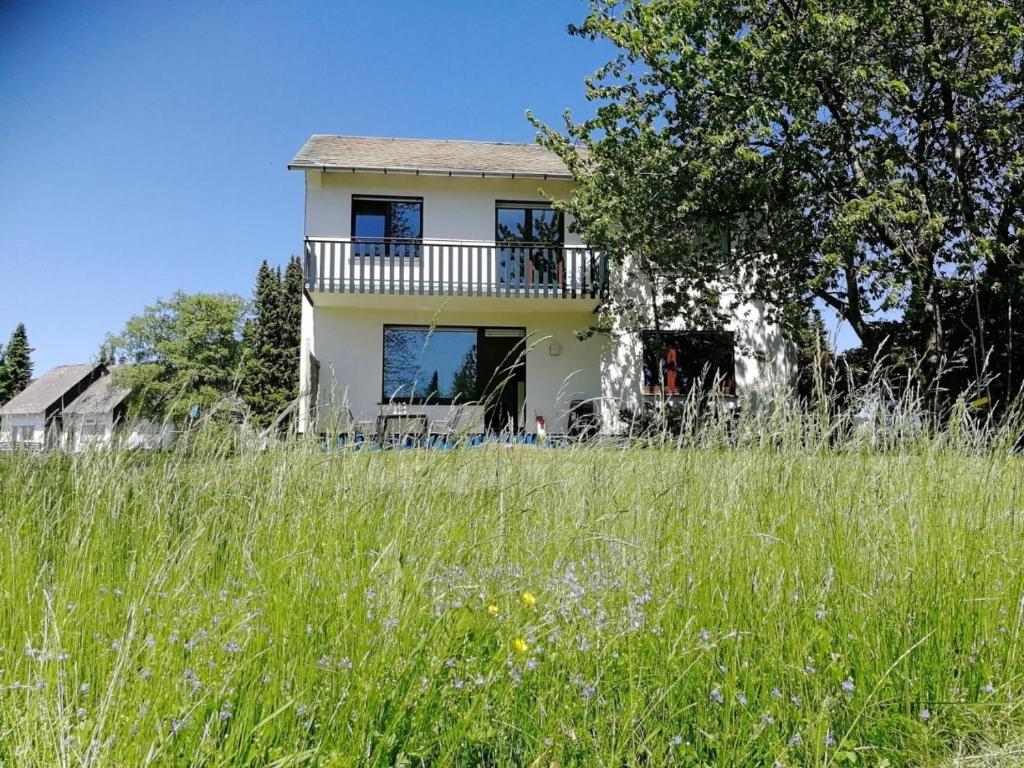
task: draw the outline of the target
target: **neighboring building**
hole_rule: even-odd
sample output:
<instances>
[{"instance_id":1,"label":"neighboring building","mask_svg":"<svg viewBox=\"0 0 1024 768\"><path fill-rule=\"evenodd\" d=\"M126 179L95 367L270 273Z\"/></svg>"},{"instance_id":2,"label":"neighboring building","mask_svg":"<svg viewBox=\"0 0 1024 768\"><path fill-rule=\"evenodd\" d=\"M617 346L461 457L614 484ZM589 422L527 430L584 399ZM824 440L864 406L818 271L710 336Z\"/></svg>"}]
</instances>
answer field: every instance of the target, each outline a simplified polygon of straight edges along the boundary
<instances>
[{"instance_id":1,"label":"neighboring building","mask_svg":"<svg viewBox=\"0 0 1024 768\"><path fill-rule=\"evenodd\" d=\"M169 425L145 420L128 420L128 399L131 389L115 385L113 373L117 370L116 366L95 381L63 411L63 448L71 453L91 448L100 449L109 448L115 444L132 449L154 449L169 446L173 439L173 431Z\"/></svg>"},{"instance_id":2,"label":"neighboring building","mask_svg":"<svg viewBox=\"0 0 1024 768\"><path fill-rule=\"evenodd\" d=\"M580 241L550 202L571 192L571 176L558 157L540 146L480 142L389 139L312 135L288 166L305 174L304 266L306 293L302 314L300 431L333 432L355 421L387 429L387 417L422 419L424 423L479 431L508 429L533 432L542 418L549 434L570 431L577 417L591 410L604 431L616 431L622 406L636 407L656 390L682 396L705 365L716 366L723 380L723 395L731 397L788 380L791 373L791 348L756 306L749 306L722 331L687 331L674 324L659 339L625 330L614 336L585 334L616 276L609 275L602 255Z\"/></svg>"},{"instance_id":3,"label":"neighboring building","mask_svg":"<svg viewBox=\"0 0 1024 768\"><path fill-rule=\"evenodd\" d=\"M27 449L55 448L60 446L63 427L63 409L77 398L95 381L106 372L100 364L73 364L54 367L35 380L24 390L0 408L0 446Z\"/></svg>"},{"instance_id":4,"label":"neighboring building","mask_svg":"<svg viewBox=\"0 0 1024 768\"><path fill-rule=\"evenodd\" d=\"M106 374L97 379L77 398L63 410L63 426L62 445L65 450L79 451L89 447L109 447L113 442L116 428L125 422L127 413L127 400L131 390L113 385L113 376Z\"/></svg>"}]
</instances>

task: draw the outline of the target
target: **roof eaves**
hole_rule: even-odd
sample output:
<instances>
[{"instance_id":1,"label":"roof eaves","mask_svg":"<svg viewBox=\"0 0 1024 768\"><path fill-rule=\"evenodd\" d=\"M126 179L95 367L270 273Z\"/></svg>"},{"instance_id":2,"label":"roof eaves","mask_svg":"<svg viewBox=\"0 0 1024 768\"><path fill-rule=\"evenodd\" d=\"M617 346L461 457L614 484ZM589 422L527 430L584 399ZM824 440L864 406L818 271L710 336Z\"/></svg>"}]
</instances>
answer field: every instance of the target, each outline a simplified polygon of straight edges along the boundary
<instances>
[{"instance_id":1,"label":"roof eaves","mask_svg":"<svg viewBox=\"0 0 1024 768\"><path fill-rule=\"evenodd\" d=\"M571 180L571 173L485 170L442 168L428 168L385 166L342 166L300 162L287 165L288 170L319 171L326 173L371 173L402 175L460 177L485 178L559 179Z\"/></svg>"}]
</instances>

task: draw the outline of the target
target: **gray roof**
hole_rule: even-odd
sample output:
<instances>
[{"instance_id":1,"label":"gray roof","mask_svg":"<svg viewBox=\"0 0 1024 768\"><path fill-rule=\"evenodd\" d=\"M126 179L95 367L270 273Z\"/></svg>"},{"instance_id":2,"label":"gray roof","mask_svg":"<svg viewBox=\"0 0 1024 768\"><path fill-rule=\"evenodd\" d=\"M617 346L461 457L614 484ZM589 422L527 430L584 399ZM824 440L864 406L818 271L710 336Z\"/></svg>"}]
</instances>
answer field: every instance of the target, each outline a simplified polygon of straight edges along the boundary
<instances>
[{"instance_id":1,"label":"gray roof","mask_svg":"<svg viewBox=\"0 0 1024 768\"><path fill-rule=\"evenodd\" d=\"M8 415L41 413L60 400L72 389L93 373L97 365L91 363L56 366L34 381L24 390L0 408L0 414Z\"/></svg>"},{"instance_id":2,"label":"gray roof","mask_svg":"<svg viewBox=\"0 0 1024 768\"><path fill-rule=\"evenodd\" d=\"M62 410L65 415L104 414L110 412L129 396L130 389L113 385L113 376L108 374L101 377L94 382L77 398Z\"/></svg>"},{"instance_id":3,"label":"gray roof","mask_svg":"<svg viewBox=\"0 0 1024 768\"><path fill-rule=\"evenodd\" d=\"M559 157L548 149L532 144L445 140L385 138L325 135L312 135L287 167L292 170L310 170L464 176L481 176L570 179L569 171Z\"/></svg>"}]
</instances>

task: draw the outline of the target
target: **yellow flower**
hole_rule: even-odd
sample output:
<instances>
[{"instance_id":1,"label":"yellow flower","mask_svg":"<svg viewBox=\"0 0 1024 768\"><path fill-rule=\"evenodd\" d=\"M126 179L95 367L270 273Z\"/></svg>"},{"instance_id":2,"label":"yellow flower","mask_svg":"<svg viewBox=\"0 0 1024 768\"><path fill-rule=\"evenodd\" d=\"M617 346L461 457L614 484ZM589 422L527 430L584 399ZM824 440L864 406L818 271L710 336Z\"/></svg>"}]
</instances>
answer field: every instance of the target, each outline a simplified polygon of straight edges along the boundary
<instances>
[{"instance_id":1,"label":"yellow flower","mask_svg":"<svg viewBox=\"0 0 1024 768\"><path fill-rule=\"evenodd\" d=\"M498 605L490 604L487 608L488 613L493 616L497 616L499 613Z\"/></svg>"},{"instance_id":2,"label":"yellow flower","mask_svg":"<svg viewBox=\"0 0 1024 768\"><path fill-rule=\"evenodd\" d=\"M515 651L520 654L525 653L530 649L525 639L521 638L515 638L513 645Z\"/></svg>"},{"instance_id":3,"label":"yellow flower","mask_svg":"<svg viewBox=\"0 0 1024 768\"><path fill-rule=\"evenodd\" d=\"M532 606L535 604L536 600L535 596L529 591L524 591L521 597L523 604L527 606Z\"/></svg>"}]
</instances>

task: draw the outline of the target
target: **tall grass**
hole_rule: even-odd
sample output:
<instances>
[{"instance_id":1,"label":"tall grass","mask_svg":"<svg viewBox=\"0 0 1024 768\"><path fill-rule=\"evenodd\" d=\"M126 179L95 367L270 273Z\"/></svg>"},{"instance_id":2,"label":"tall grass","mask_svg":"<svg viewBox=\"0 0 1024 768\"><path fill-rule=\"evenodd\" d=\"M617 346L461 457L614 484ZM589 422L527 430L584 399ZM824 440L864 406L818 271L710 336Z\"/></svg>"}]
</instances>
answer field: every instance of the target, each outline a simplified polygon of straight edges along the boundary
<instances>
[{"instance_id":1,"label":"tall grass","mask_svg":"<svg viewBox=\"0 0 1024 768\"><path fill-rule=\"evenodd\" d=\"M935 765L961 757L1020 763L1024 688L1024 464L1008 450L973 451L949 436L924 438L891 452L829 449L828 434L775 413L776 439L704 441L706 447L331 452L301 441L257 453L235 453L226 442L198 437L169 452L0 457L0 763L7 765L374 765Z\"/></svg>"}]
</instances>

